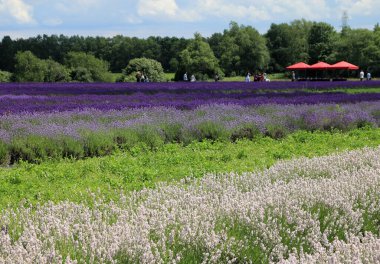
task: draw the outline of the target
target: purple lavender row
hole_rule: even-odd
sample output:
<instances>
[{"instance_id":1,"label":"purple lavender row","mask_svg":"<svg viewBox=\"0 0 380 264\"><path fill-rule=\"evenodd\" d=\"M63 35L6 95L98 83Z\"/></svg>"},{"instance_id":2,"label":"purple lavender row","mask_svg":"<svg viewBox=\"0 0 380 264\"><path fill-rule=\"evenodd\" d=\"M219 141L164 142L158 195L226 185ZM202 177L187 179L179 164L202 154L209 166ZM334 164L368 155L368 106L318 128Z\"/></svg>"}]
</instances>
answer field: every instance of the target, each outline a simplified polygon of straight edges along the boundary
<instances>
[{"instance_id":1,"label":"purple lavender row","mask_svg":"<svg viewBox=\"0 0 380 264\"><path fill-rule=\"evenodd\" d=\"M306 89L315 90L329 90L339 88L344 88L348 89L355 88L365 88L380 87L380 81L369 81L361 82L357 81L335 82L279 82L253 82L249 83L241 82L202 82L192 83L186 82L164 83L0 83L0 95L66 95L89 94L127 94L140 92L149 93L154 93L165 92L169 93L196 92L211 92L228 90L245 91L249 91L292 90L302 90Z\"/></svg>"},{"instance_id":2,"label":"purple lavender row","mask_svg":"<svg viewBox=\"0 0 380 264\"><path fill-rule=\"evenodd\" d=\"M282 105L293 104L297 104L346 103L351 103L376 101L380 101L380 94L376 93L353 94L337 93L302 93L280 93L258 94L247 93L235 94L224 94L192 93L176 94L160 93L152 95L141 93L130 95L89 95L67 96L35 96L25 95L17 96L13 95L7 96L0 96L0 115L25 112L33 112L68 111L77 109L92 108L103 110L130 108L157 107L161 106L166 107L173 107L179 109L194 109L201 105L216 104L232 104L244 106L248 106L268 104L278 104Z\"/></svg>"},{"instance_id":3,"label":"purple lavender row","mask_svg":"<svg viewBox=\"0 0 380 264\"><path fill-rule=\"evenodd\" d=\"M365 102L363 103L337 105L333 104L301 105L265 105L250 107L245 107L237 105L205 105L189 111L182 111L174 108L162 107L102 111L97 109L88 109L64 112L46 113L35 113L13 114L0 116L0 140L10 143L13 138L21 138L31 135L37 135L55 139L60 136L67 136L77 140L81 139L83 131L88 131L109 133L116 129L145 129L150 128L159 135L167 133L166 129L175 128L178 135L185 135L191 139L202 139L202 124L213 124L217 129L218 133L225 133L231 135L239 128L246 127L255 128L260 134L268 134L272 130L278 128L287 134L299 130L329 130L333 128L346 130L367 125L375 127L380 126L380 104L376 102Z\"/></svg>"}]
</instances>

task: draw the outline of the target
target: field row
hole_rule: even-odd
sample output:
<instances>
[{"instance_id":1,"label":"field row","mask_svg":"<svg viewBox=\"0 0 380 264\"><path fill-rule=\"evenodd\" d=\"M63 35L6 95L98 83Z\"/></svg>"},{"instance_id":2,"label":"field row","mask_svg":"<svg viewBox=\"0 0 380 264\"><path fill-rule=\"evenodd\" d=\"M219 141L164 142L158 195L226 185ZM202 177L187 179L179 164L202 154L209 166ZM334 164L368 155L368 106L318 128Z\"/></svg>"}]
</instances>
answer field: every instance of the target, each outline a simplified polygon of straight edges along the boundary
<instances>
[{"instance_id":1,"label":"field row","mask_svg":"<svg viewBox=\"0 0 380 264\"><path fill-rule=\"evenodd\" d=\"M363 82L355 81L333 82L297 82L280 81L276 82L253 82L249 83L241 82L198 82L194 83L186 82L164 83L0 83L0 95L45 95L49 96L54 95L69 95L92 94L104 95L109 94L118 95L122 94L145 93L149 94L162 93L204 93L231 92L235 91L256 93L254 92L266 92L286 90L287 91L327 91L337 89L351 89L380 87L380 81L369 81Z\"/></svg>"},{"instance_id":2,"label":"field row","mask_svg":"<svg viewBox=\"0 0 380 264\"><path fill-rule=\"evenodd\" d=\"M298 105L307 104L346 103L369 102L380 101L380 93L363 93L357 94L335 93L315 93L296 92L292 93L265 93L261 94L247 93L236 93L230 94L220 93L216 94L212 93L188 93L176 94L160 93L152 95L148 94L140 93L129 95L88 95L64 96L58 95L54 96L36 95L5 95L0 97L0 114L4 115L28 112L49 112L78 111L90 108L98 109L103 111L116 110L121 110L127 108L168 107L184 110L191 110L203 105L216 104L231 104L245 106L253 106L269 104L275 104L284 105L291 104Z\"/></svg>"},{"instance_id":3,"label":"field row","mask_svg":"<svg viewBox=\"0 0 380 264\"><path fill-rule=\"evenodd\" d=\"M29 203L45 203L49 201L59 202L67 199L76 202L83 202L93 199L87 195L88 191L99 193L109 199L116 199L121 191L130 191L139 190L145 187L153 187L157 183L164 181L168 182L181 180L188 176L200 178L206 173L220 173L233 171L239 173L267 168L279 160L303 156L311 157L325 155L340 151L380 145L380 129L357 129L346 133L312 132L299 131L289 135L279 141L268 137L263 137L258 140L240 140L234 143L230 142L211 141L193 142L186 146L179 144L166 144L151 150L143 145L138 145L128 150L118 151L111 155L104 157L89 158L82 160L48 160L35 165L24 161L11 167L0 168L0 210L9 205L16 208L23 201Z\"/></svg>"},{"instance_id":4,"label":"field row","mask_svg":"<svg viewBox=\"0 0 380 264\"><path fill-rule=\"evenodd\" d=\"M4 164L12 164L21 160L35 162L52 158L61 158L65 157L80 158L112 154L116 149L130 149L134 146L144 144L149 148L153 149L165 143L176 142L188 144L194 141L211 140L234 141L245 138L252 139L268 136L274 138L280 138L299 130L314 131L318 130L323 131L339 130L344 131L367 126L377 128L380 124L380 105L376 102L367 102L363 103L337 105L333 104L307 105L268 105L253 107L245 107L234 105L210 105L202 106L190 111L183 111L172 108L163 107L104 111L92 109L65 112L45 113L31 113L4 115L0 117L0 161Z\"/></svg>"},{"instance_id":5,"label":"field row","mask_svg":"<svg viewBox=\"0 0 380 264\"><path fill-rule=\"evenodd\" d=\"M31 208L27 206L3 211L0 220L0 263L73 263L77 261L81 263L177 263L217 263L224 262L241 263L245 262L262 263L276 262L285 263L332 263L377 263L380 257L379 248L380 184L380 147L309 159L305 158L280 162L265 170L253 173L211 173L200 179L186 179L176 184L161 184L154 189L148 189L123 195L116 201L104 201L101 195L94 195L91 206L81 203L61 202L56 204L49 203Z\"/></svg>"}]
</instances>

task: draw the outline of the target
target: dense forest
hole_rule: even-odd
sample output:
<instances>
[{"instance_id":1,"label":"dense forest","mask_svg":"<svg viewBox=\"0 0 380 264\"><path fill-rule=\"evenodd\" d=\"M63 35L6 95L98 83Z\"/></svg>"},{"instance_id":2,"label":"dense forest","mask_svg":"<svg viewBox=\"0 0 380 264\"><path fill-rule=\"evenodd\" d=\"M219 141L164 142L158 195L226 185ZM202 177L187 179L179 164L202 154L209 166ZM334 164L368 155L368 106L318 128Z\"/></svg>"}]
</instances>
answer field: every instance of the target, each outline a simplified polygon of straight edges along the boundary
<instances>
[{"instance_id":1,"label":"dense forest","mask_svg":"<svg viewBox=\"0 0 380 264\"><path fill-rule=\"evenodd\" d=\"M380 75L380 24L375 25L373 30L365 29L353 29L348 26L343 26L339 32L332 25L322 22L315 22L303 20L296 20L290 23L272 24L266 34L260 34L253 26L239 25L235 22L230 23L229 28L220 33L215 33L209 37L204 37L195 32L193 39L189 39L173 37L150 37L143 39L118 35L113 37L93 37L54 35L45 35L22 39L13 39L8 36L3 37L0 44L0 76L9 73L15 74L14 81L63 81L75 78L79 73L82 77L89 73L85 70L92 64L101 63L101 71L122 72L128 65L131 60L138 58L146 58L159 62L165 72L177 72L177 78L185 71L196 72L206 78L217 72L225 76L241 75L248 71L282 72L288 65L301 61L312 64L318 61L325 61L329 63L345 60L357 65L362 69L370 71L375 75ZM44 77L37 79L17 75L30 69L30 62L44 62L44 69L57 68L61 73L59 78ZM93 79L93 81L104 81L108 78ZM82 60L88 60L83 65Z\"/></svg>"}]
</instances>

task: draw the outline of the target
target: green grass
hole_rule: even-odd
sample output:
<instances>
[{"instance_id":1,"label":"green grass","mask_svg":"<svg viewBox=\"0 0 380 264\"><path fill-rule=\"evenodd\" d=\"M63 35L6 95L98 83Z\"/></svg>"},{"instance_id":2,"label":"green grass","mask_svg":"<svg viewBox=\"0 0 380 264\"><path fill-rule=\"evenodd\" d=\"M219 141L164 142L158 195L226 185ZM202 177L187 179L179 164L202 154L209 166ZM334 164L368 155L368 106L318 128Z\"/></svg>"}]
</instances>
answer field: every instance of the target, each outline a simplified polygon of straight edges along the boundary
<instances>
[{"instance_id":1,"label":"green grass","mask_svg":"<svg viewBox=\"0 0 380 264\"><path fill-rule=\"evenodd\" d=\"M272 82L273 80L280 81L290 81L290 80L286 75L285 73L274 73L272 74L267 74L267 78L269 78ZM233 77L225 77L220 81L231 82L244 82L245 80L245 76L235 76ZM251 81L253 81L253 76L251 76Z\"/></svg>"},{"instance_id":2,"label":"green grass","mask_svg":"<svg viewBox=\"0 0 380 264\"><path fill-rule=\"evenodd\" d=\"M8 204L12 207L18 206L20 202L43 203L50 200L55 202L63 200L68 200L77 202L93 200L88 192L99 192L109 199L116 199L121 190L125 191L138 190L144 187L154 187L155 183L162 181L176 181L189 176L196 177L201 177L208 172L240 172L257 170L269 167L278 160L304 156L310 157L323 155L348 149L354 149L369 146L380 146L380 129L358 129L347 133L311 132L302 131L289 135L279 141L268 137L258 138L253 141L243 140L235 143L227 142L195 142L185 146L178 144L166 144L153 151L143 145L134 147L128 151L123 152L119 151L109 156L76 161L67 159L55 161L46 161L39 164L33 164L22 162L12 167L0 169L0 209L5 208Z\"/></svg>"},{"instance_id":3,"label":"green grass","mask_svg":"<svg viewBox=\"0 0 380 264\"><path fill-rule=\"evenodd\" d=\"M323 91L323 93L330 92L340 92L350 94L368 93L380 93L380 87L368 87L364 88L359 88L343 89L345 88L336 89L325 91Z\"/></svg>"},{"instance_id":4,"label":"green grass","mask_svg":"<svg viewBox=\"0 0 380 264\"><path fill-rule=\"evenodd\" d=\"M174 80L175 76L175 73L164 73L165 77L165 78L167 81L171 81Z\"/></svg>"},{"instance_id":5,"label":"green grass","mask_svg":"<svg viewBox=\"0 0 380 264\"><path fill-rule=\"evenodd\" d=\"M116 82L117 79L122 76L122 73L110 73L112 82Z\"/></svg>"}]
</instances>

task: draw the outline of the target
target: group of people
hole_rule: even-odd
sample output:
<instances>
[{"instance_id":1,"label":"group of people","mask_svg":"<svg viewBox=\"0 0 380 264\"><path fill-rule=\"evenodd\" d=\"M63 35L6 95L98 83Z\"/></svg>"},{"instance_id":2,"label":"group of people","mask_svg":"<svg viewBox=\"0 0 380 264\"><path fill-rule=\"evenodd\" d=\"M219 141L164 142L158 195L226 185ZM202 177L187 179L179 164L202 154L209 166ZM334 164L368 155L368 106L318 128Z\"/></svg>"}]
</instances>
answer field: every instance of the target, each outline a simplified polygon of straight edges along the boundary
<instances>
[{"instance_id":1,"label":"group of people","mask_svg":"<svg viewBox=\"0 0 380 264\"><path fill-rule=\"evenodd\" d=\"M267 78L267 75L264 71L263 73L259 73L254 75L253 77L253 81L257 82L264 81L269 82L270 80L271 79ZM245 82L250 82L251 80L251 74L248 72L245 78Z\"/></svg>"},{"instance_id":2,"label":"group of people","mask_svg":"<svg viewBox=\"0 0 380 264\"><path fill-rule=\"evenodd\" d=\"M136 75L135 78L136 76L136 81L139 82L149 82L149 79L147 75L140 71L137 71Z\"/></svg>"},{"instance_id":3,"label":"group of people","mask_svg":"<svg viewBox=\"0 0 380 264\"><path fill-rule=\"evenodd\" d=\"M363 80L365 76L365 74L363 70L361 70L359 74L360 81L364 81ZM372 79L371 73L369 72L368 73L367 71L366 78L368 81Z\"/></svg>"},{"instance_id":4,"label":"group of people","mask_svg":"<svg viewBox=\"0 0 380 264\"><path fill-rule=\"evenodd\" d=\"M183 76L183 81L187 81L194 82L196 81L195 75L193 73L191 76L189 81L187 73L186 71Z\"/></svg>"},{"instance_id":5,"label":"group of people","mask_svg":"<svg viewBox=\"0 0 380 264\"><path fill-rule=\"evenodd\" d=\"M257 74L256 73L253 77L253 81L257 82L260 81L264 81L269 82L270 80L265 72ZM188 75L186 71L183 75L182 80L186 82L188 81L192 82L196 82L196 78L194 74L192 74L189 80ZM250 72L248 72L245 77L245 82L250 82L251 80L251 76ZM214 81L217 82L221 79L217 73L214 76Z\"/></svg>"}]
</instances>

